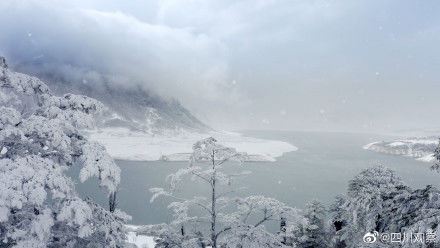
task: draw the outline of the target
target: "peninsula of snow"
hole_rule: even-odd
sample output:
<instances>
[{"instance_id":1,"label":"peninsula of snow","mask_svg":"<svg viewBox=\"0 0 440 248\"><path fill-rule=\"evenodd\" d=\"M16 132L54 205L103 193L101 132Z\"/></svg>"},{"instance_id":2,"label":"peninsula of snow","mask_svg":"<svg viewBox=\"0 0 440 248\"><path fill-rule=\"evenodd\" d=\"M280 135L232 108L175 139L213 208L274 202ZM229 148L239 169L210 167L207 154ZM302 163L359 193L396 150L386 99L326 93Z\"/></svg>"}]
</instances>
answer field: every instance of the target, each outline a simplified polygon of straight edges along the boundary
<instances>
[{"instance_id":1,"label":"peninsula of snow","mask_svg":"<svg viewBox=\"0 0 440 248\"><path fill-rule=\"evenodd\" d=\"M244 152L248 154L248 161L274 161L285 153L289 152L296 151L297 147L289 143L281 141L262 139L244 136L238 133L219 131L212 131L205 133L183 132L166 134L153 134L146 132L138 131L134 131L127 128L117 127L111 127L88 131L89 139L99 142L105 146L108 152L114 159L136 161L154 161L158 160L173 161L188 161L193 144L199 140L210 136L215 138L221 143L229 147L233 147L240 152Z\"/></svg>"}]
</instances>

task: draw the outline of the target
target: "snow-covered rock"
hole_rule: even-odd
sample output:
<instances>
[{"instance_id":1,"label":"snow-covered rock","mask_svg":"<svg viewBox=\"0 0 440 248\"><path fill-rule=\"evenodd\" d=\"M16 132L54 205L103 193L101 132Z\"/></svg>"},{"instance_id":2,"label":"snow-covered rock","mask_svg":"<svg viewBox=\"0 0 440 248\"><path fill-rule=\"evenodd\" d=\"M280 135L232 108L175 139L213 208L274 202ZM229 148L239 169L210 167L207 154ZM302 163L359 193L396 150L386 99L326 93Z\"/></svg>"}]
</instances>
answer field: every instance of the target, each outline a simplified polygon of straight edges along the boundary
<instances>
[{"instance_id":1,"label":"snow-covered rock","mask_svg":"<svg viewBox=\"0 0 440 248\"><path fill-rule=\"evenodd\" d=\"M401 155L412 157L424 162L433 162L434 160L433 153L439 142L437 137L421 137L415 138L402 139L390 141L383 141L370 143L362 147L367 150L384 153L390 154Z\"/></svg>"}]
</instances>

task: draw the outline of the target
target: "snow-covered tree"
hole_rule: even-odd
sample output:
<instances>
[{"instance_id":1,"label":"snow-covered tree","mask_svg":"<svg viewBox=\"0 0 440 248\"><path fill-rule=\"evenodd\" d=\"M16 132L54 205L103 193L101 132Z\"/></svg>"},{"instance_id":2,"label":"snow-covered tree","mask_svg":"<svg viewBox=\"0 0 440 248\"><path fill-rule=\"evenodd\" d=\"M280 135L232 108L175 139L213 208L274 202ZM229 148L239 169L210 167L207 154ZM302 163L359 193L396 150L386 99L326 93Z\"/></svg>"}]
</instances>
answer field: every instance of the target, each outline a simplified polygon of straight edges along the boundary
<instances>
[{"instance_id":1,"label":"snow-covered tree","mask_svg":"<svg viewBox=\"0 0 440 248\"><path fill-rule=\"evenodd\" d=\"M373 168L370 168L363 171L352 180L350 180L347 197L339 196L331 207L330 210L332 214L331 219L333 230L332 245L336 247L438 247L439 243L438 236L434 242L413 243L409 241L398 243L392 243L388 240L380 240L381 236L377 236L377 242L370 244L363 242L363 236L367 233L401 233L403 239L403 234L428 233L438 233L440 229L440 191L434 187L429 185L423 189L414 190L404 184L394 171L381 166Z\"/></svg>"},{"instance_id":2,"label":"snow-covered tree","mask_svg":"<svg viewBox=\"0 0 440 248\"><path fill-rule=\"evenodd\" d=\"M224 172L223 165L228 161L243 162L246 158L246 154L239 153L234 149L219 144L214 138L210 137L197 142L193 146L190 166L179 170L166 178L170 186L169 190L161 188L151 188L153 195L151 202L161 195L170 197L175 200L168 207L173 211L174 219L168 224L145 227L143 232L158 237L159 247L204 247L208 245L215 247L282 247L281 238L276 234L270 233L264 228L264 224L269 221L278 221L282 218L294 221L298 216L297 211L274 199L261 196L250 196L245 198L229 197L228 195L234 191L230 188L232 180L248 173L242 172L235 174L228 174ZM177 196L181 181L188 175L191 179L201 181L209 191L209 196L195 196L189 199ZM199 214L194 214L194 210L198 211Z\"/></svg>"},{"instance_id":3,"label":"snow-covered tree","mask_svg":"<svg viewBox=\"0 0 440 248\"><path fill-rule=\"evenodd\" d=\"M334 227L337 228L337 225L343 223L338 229L336 239L343 243L348 247L358 247L363 244L362 238L366 233L375 231L380 232L384 231L386 223L383 221L385 217L384 208L386 200L407 189L399 177L391 170L382 166L367 169L358 174L354 179L350 180L349 184L347 197L344 200L337 198L338 204L344 204L333 211L333 219ZM338 246L342 246L340 243Z\"/></svg>"},{"instance_id":4,"label":"snow-covered tree","mask_svg":"<svg viewBox=\"0 0 440 248\"><path fill-rule=\"evenodd\" d=\"M110 212L86 199L81 199L76 192L72 181L65 173L69 166L82 166L79 180L84 181L92 177L98 177L101 186L107 189L110 195L114 195L120 180L120 170L101 145L88 141L78 129L94 126L94 116L100 114L104 108L100 102L88 97L69 94L60 97L52 95L48 87L36 78L9 70L8 66L4 58L0 56L0 189L0 246L13 247L83 247L87 246L102 247L115 247L124 242L124 222L130 217L118 210Z\"/></svg>"},{"instance_id":5,"label":"snow-covered tree","mask_svg":"<svg viewBox=\"0 0 440 248\"><path fill-rule=\"evenodd\" d=\"M328 231L329 233L329 242L335 247L341 248L346 247L345 242L346 237L341 234L346 231L340 231L347 226L347 220L346 216L347 214L345 210L346 202L346 195L337 195L334 201L329 208L329 212L331 213L330 227Z\"/></svg>"},{"instance_id":6,"label":"snow-covered tree","mask_svg":"<svg viewBox=\"0 0 440 248\"><path fill-rule=\"evenodd\" d=\"M440 140L439 138L439 142L437 146L434 151L435 164L431 166L431 169L435 171L440 172Z\"/></svg>"},{"instance_id":7,"label":"snow-covered tree","mask_svg":"<svg viewBox=\"0 0 440 248\"><path fill-rule=\"evenodd\" d=\"M304 221L299 223L293 231L293 243L299 248L323 248L328 247L328 243L326 239L326 231L325 226L326 210L324 205L320 202L316 200L313 200L306 205L304 216Z\"/></svg>"}]
</instances>

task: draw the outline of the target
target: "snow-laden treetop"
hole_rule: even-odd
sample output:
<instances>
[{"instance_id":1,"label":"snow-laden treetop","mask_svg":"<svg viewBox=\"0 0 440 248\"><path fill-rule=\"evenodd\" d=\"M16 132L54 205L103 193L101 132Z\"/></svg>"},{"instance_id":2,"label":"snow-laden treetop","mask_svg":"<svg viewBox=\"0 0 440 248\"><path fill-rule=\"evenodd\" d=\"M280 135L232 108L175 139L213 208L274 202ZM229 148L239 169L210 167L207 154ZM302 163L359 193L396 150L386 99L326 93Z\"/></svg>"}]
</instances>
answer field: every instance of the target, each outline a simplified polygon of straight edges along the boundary
<instances>
[{"instance_id":1,"label":"snow-laden treetop","mask_svg":"<svg viewBox=\"0 0 440 248\"><path fill-rule=\"evenodd\" d=\"M200 161L219 161L219 165L220 164L228 160L237 160L243 163L248 155L245 153L241 153L237 152L235 148L227 147L223 145L218 143L216 139L212 137L209 137L196 142L193 146L193 152L191 156L190 161L193 163Z\"/></svg>"},{"instance_id":2,"label":"snow-laden treetop","mask_svg":"<svg viewBox=\"0 0 440 248\"><path fill-rule=\"evenodd\" d=\"M88 141L78 129L94 127L95 117L104 111L104 105L96 100L85 96L68 94L59 97L52 94L46 84L34 77L11 71L4 57L0 57L0 189L0 240L8 247L57 247L88 246L87 244L98 244L108 247L115 247L123 240L122 221L127 217L118 210L111 213L90 201L82 199L77 195L72 180L64 174L68 166L81 166L80 179L84 181L92 177L98 177L101 186L107 189L110 194L114 194L120 181L120 169L108 154L103 146L97 143Z\"/></svg>"}]
</instances>

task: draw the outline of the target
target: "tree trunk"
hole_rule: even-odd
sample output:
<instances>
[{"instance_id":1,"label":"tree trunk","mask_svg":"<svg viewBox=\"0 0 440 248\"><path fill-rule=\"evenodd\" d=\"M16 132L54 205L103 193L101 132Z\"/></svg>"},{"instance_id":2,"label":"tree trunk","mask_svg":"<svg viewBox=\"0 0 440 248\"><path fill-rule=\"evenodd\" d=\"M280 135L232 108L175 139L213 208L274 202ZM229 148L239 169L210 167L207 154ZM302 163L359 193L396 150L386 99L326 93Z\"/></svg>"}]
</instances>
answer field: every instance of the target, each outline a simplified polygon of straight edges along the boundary
<instances>
[{"instance_id":1,"label":"tree trunk","mask_svg":"<svg viewBox=\"0 0 440 248\"><path fill-rule=\"evenodd\" d=\"M116 208L116 191L111 193L110 192L109 199L109 210L110 212L114 212Z\"/></svg>"},{"instance_id":2,"label":"tree trunk","mask_svg":"<svg viewBox=\"0 0 440 248\"><path fill-rule=\"evenodd\" d=\"M287 245L286 228L287 222L286 224L286 219L282 217L281 216L280 223L280 236L282 236L282 241L281 243L285 245Z\"/></svg>"},{"instance_id":3,"label":"tree trunk","mask_svg":"<svg viewBox=\"0 0 440 248\"><path fill-rule=\"evenodd\" d=\"M213 151L211 156L212 160L212 167L213 171L211 181L212 192L211 207L211 236L212 248L217 248L216 226L216 177L215 158L215 152Z\"/></svg>"}]
</instances>

